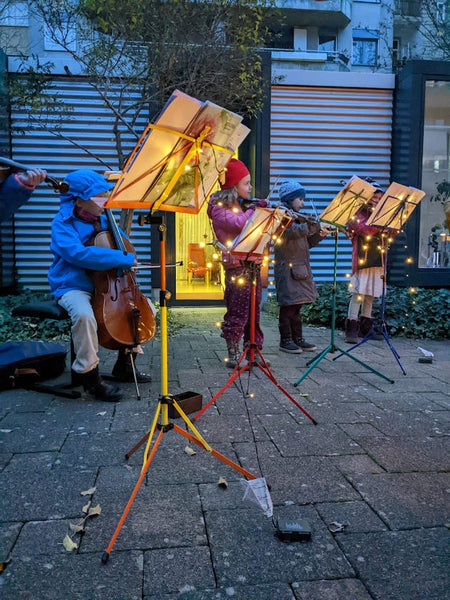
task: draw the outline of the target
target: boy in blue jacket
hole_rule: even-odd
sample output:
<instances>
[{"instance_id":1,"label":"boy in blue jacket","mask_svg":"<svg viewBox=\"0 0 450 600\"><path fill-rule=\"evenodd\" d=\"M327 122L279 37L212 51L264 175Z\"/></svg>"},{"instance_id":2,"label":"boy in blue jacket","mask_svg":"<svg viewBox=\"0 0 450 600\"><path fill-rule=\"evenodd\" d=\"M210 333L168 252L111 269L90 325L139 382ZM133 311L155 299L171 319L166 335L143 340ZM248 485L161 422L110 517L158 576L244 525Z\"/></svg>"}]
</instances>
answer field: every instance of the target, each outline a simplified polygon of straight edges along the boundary
<instances>
[{"instance_id":1,"label":"boy in blue jacket","mask_svg":"<svg viewBox=\"0 0 450 600\"><path fill-rule=\"evenodd\" d=\"M97 324L91 304L91 299L94 289L93 281L87 271L106 271L112 269L130 269L135 263L135 256L132 252L125 254L120 250L90 245L86 245L97 233L108 229L106 216L101 214L108 195L113 185L93 170L81 169L68 174L64 181L69 185L69 192L60 196L61 203L60 210L52 222L51 249L54 257L48 275L51 292L56 300L68 313L72 322L72 338L75 354L75 359L72 365L72 380L77 384L82 385L91 398L114 402L120 400L122 395L118 387L105 382L100 378L98 370L98 347ZM120 381L133 381L130 355L121 350L112 374ZM139 382L151 381L149 377L137 373Z\"/></svg>"}]
</instances>

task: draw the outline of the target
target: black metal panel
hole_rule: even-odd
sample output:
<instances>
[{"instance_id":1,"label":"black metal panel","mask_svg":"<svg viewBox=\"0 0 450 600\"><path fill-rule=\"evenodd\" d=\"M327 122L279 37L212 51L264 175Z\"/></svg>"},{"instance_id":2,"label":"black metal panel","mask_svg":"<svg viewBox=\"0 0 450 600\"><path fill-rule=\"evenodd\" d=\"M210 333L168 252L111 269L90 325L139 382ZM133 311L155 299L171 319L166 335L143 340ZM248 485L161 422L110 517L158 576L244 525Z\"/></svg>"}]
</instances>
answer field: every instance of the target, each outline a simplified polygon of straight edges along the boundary
<instances>
[{"instance_id":1,"label":"black metal panel","mask_svg":"<svg viewBox=\"0 0 450 600\"><path fill-rule=\"evenodd\" d=\"M0 294L6 294L13 293L16 287L15 274L14 247L14 225L12 218L0 224ZM11 143L9 134L10 128L10 111L8 98L7 73L7 57L1 49L0 51L0 155L9 158L11 155Z\"/></svg>"},{"instance_id":2,"label":"black metal panel","mask_svg":"<svg viewBox=\"0 0 450 600\"><path fill-rule=\"evenodd\" d=\"M394 101L394 109L391 172L391 180L409 186L421 188L422 175L425 85L426 81L431 79L450 80L450 63L442 61L411 61L398 73ZM389 283L400 286L441 287L450 287L450 271L446 269L418 269L417 262L419 248L420 204L406 225L404 234L398 235L390 251L390 267L388 275ZM405 260L412 256L415 261L410 264Z\"/></svg>"}]
</instances>

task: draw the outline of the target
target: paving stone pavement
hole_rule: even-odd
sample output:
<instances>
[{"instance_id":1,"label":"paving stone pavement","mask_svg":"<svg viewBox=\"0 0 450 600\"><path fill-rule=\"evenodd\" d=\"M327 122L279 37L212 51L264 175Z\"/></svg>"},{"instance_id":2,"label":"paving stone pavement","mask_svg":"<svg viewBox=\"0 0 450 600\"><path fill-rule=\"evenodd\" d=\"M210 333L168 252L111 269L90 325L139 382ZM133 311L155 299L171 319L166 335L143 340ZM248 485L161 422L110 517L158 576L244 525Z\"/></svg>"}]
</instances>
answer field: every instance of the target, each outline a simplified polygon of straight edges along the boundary
<instances>
[{"instance_id":1,"label":"paving stone pavement","mask_svg":"<svg viewBox=\"0 0 450 600\"><path fill-rule=\"evenodd\" d=\"M391 341L407 374L403 374L386 341L367 342L353 352L363 363L329 352L296 387L312 354L291 355L279 352L277 321L263 313L264 357L270 360L274 381L255 368L230 385L199 418L189 417L212 448L268 482L274 506L273 520L255 504L243 500L242 475L207 451L188 443L176 430L165 432L105 565L101 560L142 471L145 443L126 460L125 455L143 438L151 425L161 391L160 339L153 338L137 361L141 369L152 372L153 383L141 386L141 400L137 400L133 385L123 384L124 400L118 404L73 400L25 390L4 391L0 394L1 562L0 597L4 600L342 600L450 600L449 471L450 343L396 338ZM204 405L226 386L231 371L224 366L225 345L215 324L223 316L223 308L173 309L187 325L169 337L168 387L171 394L191 391L202 395ZM274 536L278 518L305 519L312 528L311 541L286 543ZM306 337L322 351L330 344L331 332L325 328L306 327ZM435 353L432 365L419 363L419 345ZM102 350L102 370L110 372L116 354ZM341 332L336 332L336 346L348 349ZM76 546L69 552L62 543L68 537ZM291 398L318 422L315 426ZM170 420L184 429L182 419Z\"/></svg>"}]
</instances>

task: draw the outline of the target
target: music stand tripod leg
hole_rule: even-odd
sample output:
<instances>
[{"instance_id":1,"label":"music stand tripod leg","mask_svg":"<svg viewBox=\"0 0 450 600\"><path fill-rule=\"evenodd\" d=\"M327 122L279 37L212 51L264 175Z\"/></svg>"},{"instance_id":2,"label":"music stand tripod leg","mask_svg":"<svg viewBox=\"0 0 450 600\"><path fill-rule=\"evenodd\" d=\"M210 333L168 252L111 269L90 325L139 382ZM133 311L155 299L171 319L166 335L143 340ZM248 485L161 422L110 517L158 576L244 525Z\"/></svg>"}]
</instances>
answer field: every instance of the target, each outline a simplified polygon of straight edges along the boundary
<instances>
[{"instance_id":1,"label":"music stand tripod leg","mask_svg":"<svg viewBox=\"0 0 450 600\"><path fill-rule=\"evenodd\" d=\"M385 254L384 257L382 281L383 285L380 306L380 315L382 334L401 370L406 377L406 372L400 361L400 357L391 342L385 318L386 294L387 270L387 247L384 247ZM346 352L342 351L339 355L333 358L333 362L345 354L353 359L356 358L348 354L372 338L371 332L368 332L362 340L348 349Z\"/></svg>"},{"instance_id":2,"label":"music stand tripod leg","mask_svg":"<svg viewBox=\"0 0 450 600\"><path fill-rule=\"evenodd\" d=\"M335 345L335 332L336 310L336 296L337 274L338 239L339 233L338 228L334 233L335 242L334 247L334 266L333 275L332 296L331 333L331 337L330 344L319 354L317 358L310 360L307 364L309 367L298 380L294 383L294 387L298 386L305 378L321 361L329 353L337 351L341 352L340 356L344 354L365 368L389 382L393 383L395 382L362 361L353 356L346 351Z\"/></svg>"},{"instance_id":3,"label":"music stand tripod leg","mask_svg":"<svg viewBox=\"0 0 450 600\"><path fill-rule=\"evenodd\" d=\"M271 380L274 385L298 408L311 420L314 425L317 425L317 421L291 396L281 385L275 378L262 353L255 342L256 304L256 275L258 266L252 262L250 271L251 273L251 279L250 283L251 287L250 318L250 340L248 346L245 347L242 355L224 387L194 416L194 421L198 419L216 399L220 397L241 374L247 370L251 373L253 368L256 367L267 377ZM243 358L249 353L248 361L243 367L239 368ZM259 356L263 364L255 360L255 355Z\"/></svg>"}]
</instances>

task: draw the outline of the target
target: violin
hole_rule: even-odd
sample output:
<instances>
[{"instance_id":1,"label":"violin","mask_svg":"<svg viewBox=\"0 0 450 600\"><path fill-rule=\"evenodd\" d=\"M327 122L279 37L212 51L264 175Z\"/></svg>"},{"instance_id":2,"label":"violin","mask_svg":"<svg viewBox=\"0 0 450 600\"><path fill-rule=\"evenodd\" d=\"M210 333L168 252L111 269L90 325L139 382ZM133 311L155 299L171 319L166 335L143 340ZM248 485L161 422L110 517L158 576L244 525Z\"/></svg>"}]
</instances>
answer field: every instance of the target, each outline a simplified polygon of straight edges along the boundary
<instances>
[{"instance_id":1,"label":"violin","mask_svg":"<svg viewBox=\"0 0 450 600\"><path fill-rule=\"evenodd\" d=\"M0 156L0 169L6 171L6 177L13 173L27 171L31 168L22 164L2 156ZM45 182L51 185L55 191L63 194L69 192L69 186L66 182L58 181L52 177L46 175ZM2 169L2 165L6 165L5 169Z\"/></svg>"},{"instance_id":2,"label":"violin","mask_svg":"<svg viewBox=\"0 0 450 600\"><path fill-rule=\"evenodd\" d=\"M294 217L293 216L294 221L298 222L299 223L316 223L318 222L318 218L316 216L308 214L298 212L294 211L290 211L293 213Z\"/></svg>"},{"instance_id":3,"label":"violin","mask_svg":"<svg viewBox=\"0 0 450 600\"><path fill-rule=\"evenodd\" d=\"M98 328L98 339L101 346L108 349L119 349L125 347L131 348L148 341L153 338L156 330L156 321L153 307L150 301L140 290L133 269L120 272L116 269L111 269L107 271L97 271L91 273L95 289L92 304ZM105 209L108 222L109 230L97 233L90 243L99 247L118 249L125 253L131 252L136 255L134 247L127 239L121 236L111 210Z\"/></svg>"}]
</instances>

